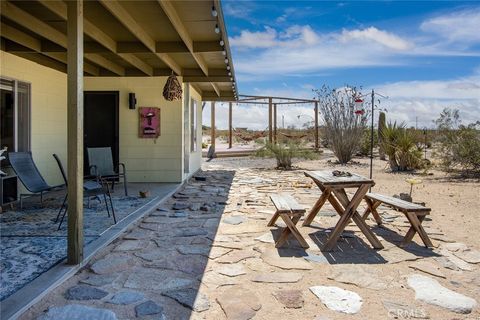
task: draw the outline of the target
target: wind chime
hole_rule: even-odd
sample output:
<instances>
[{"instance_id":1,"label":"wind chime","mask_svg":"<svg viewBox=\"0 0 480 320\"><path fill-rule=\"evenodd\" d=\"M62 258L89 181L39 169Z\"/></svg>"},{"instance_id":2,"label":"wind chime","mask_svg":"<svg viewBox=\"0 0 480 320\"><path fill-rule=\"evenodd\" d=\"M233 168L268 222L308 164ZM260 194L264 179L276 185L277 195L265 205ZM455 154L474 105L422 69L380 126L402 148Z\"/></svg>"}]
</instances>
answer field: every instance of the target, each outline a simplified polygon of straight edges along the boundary
<instances>
[{"instance_id":1,"label":"wind chime","mask_svg":"<svg viewBox=\"0 0 480 320\"><path fill-rule=\"evenodd\" d=\"M182 98L182 88L177 78L173 72L172 73L168 78L165 85L163 90L163 94L164 98L168 101L172 101L179 100Z\"/></svg>"}]
</instances>

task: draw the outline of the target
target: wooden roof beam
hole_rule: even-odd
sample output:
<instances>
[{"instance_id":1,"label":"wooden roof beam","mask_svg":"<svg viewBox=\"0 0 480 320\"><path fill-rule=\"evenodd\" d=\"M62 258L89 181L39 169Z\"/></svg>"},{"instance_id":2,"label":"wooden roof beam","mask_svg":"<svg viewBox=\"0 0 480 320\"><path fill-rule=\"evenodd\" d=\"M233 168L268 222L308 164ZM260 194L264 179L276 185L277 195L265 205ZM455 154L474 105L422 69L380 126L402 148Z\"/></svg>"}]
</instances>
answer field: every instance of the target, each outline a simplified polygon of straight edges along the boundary
<instances>
[{"instance_id":1,"label":"wooden roof beam","mask_svg":"<svg viewBox=\"0 0 480 320\"><path fill-rule=\"evenodd\" d=\"M109 50L110 52L117 53L117 45L116 41L87 19L84 18L84 33ZM42 0L38 0L40 3L63 19L67 20L67 7L65 3L61 1ZM148 75L153 76L153 68L132 54L117 54L122 58L136 68ZM98 47L87 43L84 48L88 49L84 51L87 53L99 53ZM123 70L123 75L125 75L125 70ZM118 72L121 69L116 68ZM118 73L112 70L109 70L113 72Z\"/></svg>"},{"instance_id":2,"label":"wooden roof beam","mask_svg":"<svg viewBox=\"0 0 480 320\"><path fill-rule=\"evenodd\" d=\"M2 22L0 26L1 30L1 36L21 46L13 49L11 45L6 44L6 52L18 53L20 52L29 53L40 53L53 59L65 64L67 63L66 57L66 53L62 56L55 53L42 53L42 45L41 41L21 31ZM99 68L87 63L84 63L84 69L88 74L93 75L99 75Z\"/></svg>"},{"instance_id":3,"label":"wooden roof beam","mask_svg":"<svg viewBox=\"0 0 480 320\"><path fill-rule=\"evenodd\" d=\"M218 97L222 96L221 95L221 92L217 84L213 82L210 82L211 85Z\"/></svg>"},{"instance_id":4,"label":"wooden roof beam","mask_svg":"<svg viewBox=\"0 0 480 320\"><path fill-rule=\"evenodd\" d=\"M100 3L122 24L138 39L152 52L156 54L162 61L176 73L180 75L181 73L181 69L179 65L169 56L165 53L156 53L156 44L154 40L137 22L122 6L119 1L115 0L99 0Z\"/></svg>"},{"instance_id":5,"label":"wooden roof beam","mask_svg":"<svg viewBox=\"0 0 480 320\"><path fill-rule=\"evenodd\" d=\"M206 82L225 83L230 83L231 81L230 77L226 76L207 76L209 77L203 76L183 76L183 82L200 83L200 82L204 83Z\"/></svg>"},{"instance_id":6,"label":"wooden roof beam","mask_svg":"<svg viewBox=\"0 0 480 320\"><path fill-rule=\"evenodd\" d=\"M19 8L9 2L1 1L1 15L19 24L33 32L65 48L67 47L67 36L56 29ZM124 71L121 73L117 73L122 67L114 63L109 61L109 63L104 65L100 61L102 57L98 55L93 55L87 59L119 75L124 75Z\"/></svg>"},{"instance_id":7,"label":"wooden roof beam","mask_svg":"<svg viewBox=\"0 0 480 320\"><path fill-rule=\"evenodd\" d=\"M207 77L208 75L208 68L207 64L201 56L194 51L193 41L188 33L171 1L163 0L157 0L165 13L187 48L200 68Z\"/></svg>"}]
</instances>

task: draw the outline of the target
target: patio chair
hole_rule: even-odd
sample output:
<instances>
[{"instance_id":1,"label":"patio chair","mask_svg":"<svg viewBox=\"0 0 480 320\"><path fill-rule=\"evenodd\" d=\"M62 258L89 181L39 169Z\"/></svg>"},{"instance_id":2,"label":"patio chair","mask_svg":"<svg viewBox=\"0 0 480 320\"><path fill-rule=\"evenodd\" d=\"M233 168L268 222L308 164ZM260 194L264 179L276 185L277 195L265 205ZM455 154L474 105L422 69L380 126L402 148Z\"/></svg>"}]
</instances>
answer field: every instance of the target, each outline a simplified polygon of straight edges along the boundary
<instances>
[{"instance_id":1,"label":"patio chair","mask_svg":"<svg viewBox=\"0 0 480 320\"><path fill-rule=\"evenodd\" d=\"M90 197L94 196L103 195L104 200L107 211L108 217L110 217L110 211L108 206L108 202L110 202L114 224L116 224L116 218L112 200L108 185L101 177L95 177L95 180L87 180L83 182L84 196L88 196L88 201L90 201ZM68 206L67 200L68 196L68 191L65 195L62 205L59 210L55 222L56 223L63 212L58 228L59 231L64 219L67 212ZM68 187L68 182L67 177L60 159L56 154L52 154L57 163L66 186ZM109 200L107 202L107 195Z\"/></svg>"},{"instance_id":2,"label":"patio chair","mask_svg":"<svg viewBox=\"0 0 480 320\"><path fill-rule=\"evenodd\" d=\"M125 165L121 162L115 169L113 161L112 152L111 147L97 147L93 148L87 148L88 157L89 165L89 171L91 175L95 176L99 176L108 181L112 181L112 192L114 189L114 185L116 180L122 178L124 185L125 196L128 196L127 183L126 170ZM120 173L120 167L122 167L122 171Z\"/></svg>"},{"instance_id":3,"label":"patio chair","mask_svg":"<svg viewBox=\"0 0 480 320\"><path fill-rule=\"evenodd\" d=\"M50 191L63 186L63 185L52 186L46 183L39 171L33 160L31 152L9 152L8 157L11 165L16 174L22 183L25 187L32 194L20 194L19 199L20 204L20 208L23 208L23 197L30 196L33 194L40 194L40 201L43 205L43 193Z\"/></svg>"}]
</instances>

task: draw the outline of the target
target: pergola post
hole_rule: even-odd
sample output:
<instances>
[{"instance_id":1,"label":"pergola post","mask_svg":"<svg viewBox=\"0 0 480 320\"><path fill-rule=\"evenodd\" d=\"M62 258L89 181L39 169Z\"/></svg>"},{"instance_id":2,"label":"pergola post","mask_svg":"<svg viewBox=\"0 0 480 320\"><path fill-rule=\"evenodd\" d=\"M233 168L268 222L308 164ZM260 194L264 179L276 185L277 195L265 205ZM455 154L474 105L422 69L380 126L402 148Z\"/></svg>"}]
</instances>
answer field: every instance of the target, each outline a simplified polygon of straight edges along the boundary
<instances>
[{"instance_id":1,"label":"pergola post","mask_svg":"<svg viewBox=\"0 0 480 320\"><path fill-rule=\"evenodd\" d=\"M274 142L276 145L277 141L277 104L274 104L273 107L273 122L274 130L273 128L274 134Z\"/></svg>"},{"instance_id":2,"label":"pergola post","mask_svg":"<svg viewBox=\"0 0 480 320\"><path fill-rule=\"evenodd\" d=\"M215 119L215 103L213 100L211 103L211 142L212 154L216 153L215 152L215 142L216 138Z\"/></svg>"},{"instance_id":3,"label":"pergola post","mask_svg":"<svg viewBox=\"0 0 480 320\"><path fill-rule=\"evenodd\" d=\"M319 132L318 115L318 102L315 102L314 105L315 105L314 110L315 114L314 118L315 122L314 134L315 138L315 149L318 150L319 148Z\"/></svg>"},{"instance_id":4,"label":"pergola post","mask_svg":"<svg viewBox=\"0 0 480 320\"><path fill-rule=\"evenodd\" d=\"M229 102L229 147L231 150L232 146L233 134L232 117L232 102Z\"/></svg>"},{"instance_id":5,"label":"pergola post","mask_svg":"<svg viewBox=\"0 0 480 320\"><path fill-rule=\"evenodd\" d=\"M272 97L270 97L268 98L269 110L269 143L272 143L273 139L272 124L272 107L273 109L272 102Z\"/></svg>"},{"instance_id":6,"label":"pergola post","mask_svg":"<svg viewBox=\"0 0 480 320\"><path fill-rule=\"evenodd\" d=\"M67 35L68 39L67 54L67 84L68 88L67 97L67 143L68 165L68 236L67 263L73 265L81 263L83 259L83 146L83 58L84 54L83 45L83 0L66 1L67 7Z\"/></svg>"}]
</instances>

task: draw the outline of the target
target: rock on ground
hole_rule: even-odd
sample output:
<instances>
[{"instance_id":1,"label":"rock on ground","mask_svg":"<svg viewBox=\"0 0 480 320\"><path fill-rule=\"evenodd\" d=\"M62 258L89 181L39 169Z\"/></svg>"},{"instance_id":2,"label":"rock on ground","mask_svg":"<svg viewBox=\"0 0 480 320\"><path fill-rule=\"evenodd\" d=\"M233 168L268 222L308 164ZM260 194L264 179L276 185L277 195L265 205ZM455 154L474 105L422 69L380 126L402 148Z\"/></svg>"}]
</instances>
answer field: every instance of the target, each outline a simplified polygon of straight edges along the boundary
<instances>
[{"instance_id":1,"label":"rock on ground","mask_svg":"<svg viewBox=\"0 0 480 320\"><path fill-rule=\"evenodd\" d=\"M68 300L98 300L108 295L108 292L105 291L88 285L78 285L68 289L65 294L65 298Z\"/></svg>"},{"instance_id":2,"label":"rock on ground","mask_svg":"<svg viewBox=\"0 0 480 320\"><path fill-rule=\"evenodd\" d=\"M94 308L82 305L72 304L59 307L55 307L49 308L47 313L37 318L37 320L82 320L86 319L93 320L117 320L116 314L111 311L106 309Z\"/></svg>"},{"instance_id":3,"label":"rock on ground","mask_svg":"<svg viewBox=\"0 0 480 320\"><path fill-rule=\"evenodd\" d=\"M280 291L275 291L273 294L274 297L287 308L302 308L304 303L304 301L303 294L301 290L278 290Z\"/></svg>"},{"instance_id":4,"label":"rock on ground","mask_svg":"<svg viewBox=\"0 0 480 320\"><path fill-rule=\"evenodd\" d=\"M165 292L162 294L173 299L180 303L180 304L189 308L197 312L207 311L210 307L210 303L208 299L205 295L200 293L196 290L192 288L185 288L187 289L174 290Z\"/></svg>"},{"instance_id":5,"label":"rock on ground","mask_svg":"<svg viewBox=\"0 0 480 320\"><path fill-rule=\"evenodd\" d=\"M461 313L465 314L470 313L477 304L475 300L471 298L455 292L442 286L437 280L418 274L413 274L408 277L408 285L416 291L415 299L423 301L427 303L445 308L457 313Z\"/></svg>"},{"instance_id":6,"label":"rock on ground","mask_svg":"<svg viewBox=\"0 0 480 320\"><path fill-rule=\"evenodd\" d=\"M250 279L254 282L277 283L294 283L300 281L303 277L304 276L300 273L286 272L271 272L273 273L258 274L254 276Z\"/></svg>"},{"instance_id":7,"label":"rock on ground","mask_svg":"<svg viewBox=\"0 0 480 320\"><path fill-rule=\"evenodd\" d=\"M315 294L328 308L332 310L349 314L354 314L360 311L363 302L361 297L357 293L336 287L330 286L314 286L309 288L313 294Z\"/></svg>"},{"instance_id":8,"label":"rock on ground","mask_svg":"<svg viewBox=\"0 0 480 320\"><path fill-rule=\"evenodd\" d=\"M259 303L259 299L252 291L236 286L228 289L219 296L217 300L225 314L228 320L246 320L251 319L255 317L257 311L261 309L262 305Z\"/></svg>"}]
</instances>

